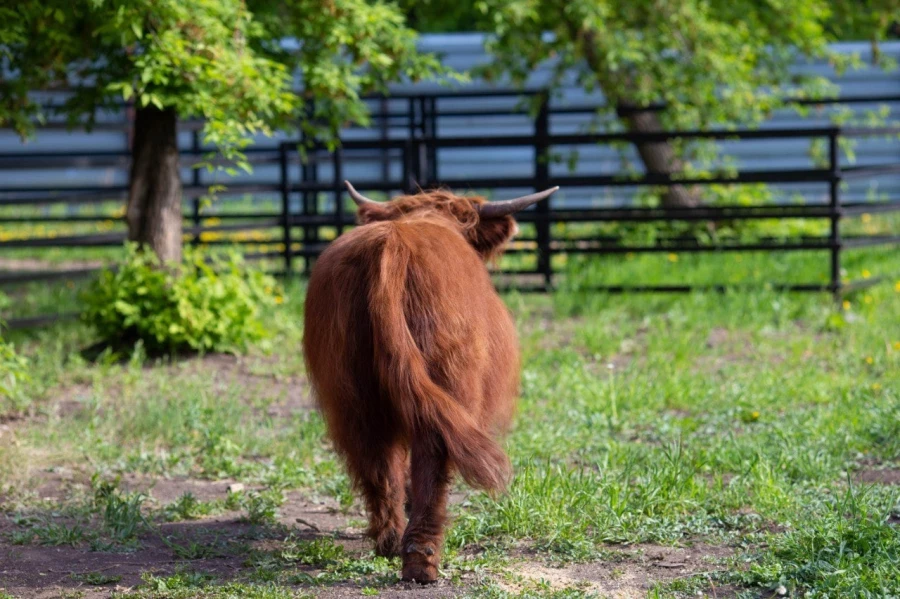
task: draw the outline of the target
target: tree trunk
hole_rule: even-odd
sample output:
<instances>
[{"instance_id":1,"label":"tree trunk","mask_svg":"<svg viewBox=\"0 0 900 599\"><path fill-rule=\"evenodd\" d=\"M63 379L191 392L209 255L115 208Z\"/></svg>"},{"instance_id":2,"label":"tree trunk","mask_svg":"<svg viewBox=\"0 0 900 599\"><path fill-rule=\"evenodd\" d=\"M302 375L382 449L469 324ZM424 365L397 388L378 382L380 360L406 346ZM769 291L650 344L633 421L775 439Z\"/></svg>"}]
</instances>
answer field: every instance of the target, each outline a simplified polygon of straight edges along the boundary
<instances>
[{"instance_id":1,"label":"tree trunk","mask_svg":"<svg viewBox=\"0 0 900 599\"><path fill-rule=\"evenodd\" d=\"M134 124L132 158L126 212L129 239L153 250L164 263L181 262L182 250L182 189L177 142L177 114L171 107L163 110L150 106L137 109Z\"/></svg>"},{"instance_id":2,"label":"tree trunk","mask_svg":"<svg viewBox=\"0 0 900 599\"><path fill-rule=\"evenodd\" d=\"M670 144L666 141L657 142L637 143L636 148L648 174L671 174L680 172L683 168L682 162L676 157ZM644 110L620 104L617 108L617 112L630 131L638 133L657 133L663 130L656 113L651 110ZM702 200L696 187L690 188L680 185L673 185L668 187L662 198L662 206L669 208L693 208L702 205Z\"/></svg>"},{"instance_id":3,"label":"tree trunk","mask_svg":"<svg viewBox=\"0 0 900 599\"><path fill-rule=\"evenodd\" d=\"M674 154L671 144L666 141L635 144L639 154L648 174L673 174L682 170L683 164ZM627 96L623 96L616 106L617 114L631 132L642 133L656 133L664 131L656 112L651 109L642 109L627 102ZM603 75L609 72L605 64L596 51L595 32L589 29L580 29L578 24L568 20L567 24L574 39L582 39L585 59L588 65L596 75L600 86L609 98L610 88L616 87L607 85L610 80ZM691 208L699 206L703 203L697 188L687 188L681 185L671 185L662 198L662 206L669 208Z\"/></svg>"}]
</instances>

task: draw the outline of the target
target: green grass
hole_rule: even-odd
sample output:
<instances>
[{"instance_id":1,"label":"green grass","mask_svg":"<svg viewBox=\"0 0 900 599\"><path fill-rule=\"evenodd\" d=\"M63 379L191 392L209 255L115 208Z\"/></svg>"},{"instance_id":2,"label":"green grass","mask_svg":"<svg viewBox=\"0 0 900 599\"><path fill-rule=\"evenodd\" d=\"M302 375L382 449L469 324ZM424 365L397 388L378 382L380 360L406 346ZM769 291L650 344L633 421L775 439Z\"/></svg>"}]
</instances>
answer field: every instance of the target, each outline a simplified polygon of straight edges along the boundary
<instances>
[{"instance_id":1,"label":"green grass","mask_svg":"<svg viewBox=\"0 0 900 599\"><path fill-rule=\"evenodd\" d=\"M82 582L89 585L98 586L102 585L113 584L121 580L121 576L117 575L108 575L101 572L91 572L83 574L73 574L72 578L77 581Z\"/></svg>"},{"instance_id":2,"label":"green grass","mask_svg":"<svg viewBox=\"0 0 900 599\"><path fill-rule=\"evenodd\" d=\"M792 276L817 282L825 275L823 255L763 256L745 253L716 256L639 256L597 260L569 259L560 292L547 296L506 295L519 326L523 353L522 396L515 427L505 442L517 474L508 493L495 499L470 491L454 509L442 570L459 594L478 597L583 597L599 591L589 584L565 584L518 576L529 563L580 573L579 568L604 568L608 579L643 567L630 548L702 545L723 550L717 562L678 576L651 580L648 597L685 597L725 586L749 598L783 585L795 596L886 596L900 593L900 485L871 482L877 469L900 470L900 283L896 277L846 297L847 311L838 311L827 294L786 294L767 289L668 296L605 296L584 290L596 283L731 280L735 283ZM148 360L138 352L127 362L87 362L77 352L94 340L77 322L11 336L33 362L33 385L27 418L12 422L16 443L0 444L0 507L7 521L2 543L14 547L56 546L140 553L161 538L181 570L148 572L127 597L315 596L325 586L350 585L358 595L375 595L396 584L398 562L378 559L332 530L312 530L280 516L298 496L325 503L349 526L362 526L359 508L342 468L324 438L324 422L306 407L300 344L303 288L294 284L268 323L274 337L237 359ZM113 483L116 476L143 480L240 481L252 490L202 499L189 486L167 502ZM900 272L900 261L892 252L848 252L844 276L856 279ZM44 500L36 493L50 468L74 471L86 485ZM244 528L211 538L167 526L199 526L223 517ZM207 573L204 559L239 559L233 577Z\"/></svg>"}]
</instances>

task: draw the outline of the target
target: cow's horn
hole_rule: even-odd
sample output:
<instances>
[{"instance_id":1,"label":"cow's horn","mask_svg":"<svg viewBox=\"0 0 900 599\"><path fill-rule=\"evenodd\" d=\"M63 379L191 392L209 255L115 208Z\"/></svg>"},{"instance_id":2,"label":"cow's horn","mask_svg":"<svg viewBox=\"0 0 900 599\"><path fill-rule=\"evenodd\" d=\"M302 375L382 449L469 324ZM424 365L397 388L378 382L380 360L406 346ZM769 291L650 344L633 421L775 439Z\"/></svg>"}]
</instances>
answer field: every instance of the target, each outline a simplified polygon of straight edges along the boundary
<instances>
[{"instance_id":1,"label":"cow's horn","mask_svg":"<svg viewBox=\"0 0 900 599\"><path fill-rule=\"evenodd\" d=\"M479 214L482 219L499 218L516 213L548 197L558 190L558 185L544 191L532 194L509 200L493 202L479 205Z\"/></svg>"},{"instance_id":2,"label":"cow's horn","mask_svg":"<svg viewBox=\"0 0 900 599\"><path fill-rule=\"evenodd\" d=\"M351 197L358 206L369 203L376 204L379 203L366 197L359 193L349 181L345 179L345 184Z\"/></svg>"}]
</instances>

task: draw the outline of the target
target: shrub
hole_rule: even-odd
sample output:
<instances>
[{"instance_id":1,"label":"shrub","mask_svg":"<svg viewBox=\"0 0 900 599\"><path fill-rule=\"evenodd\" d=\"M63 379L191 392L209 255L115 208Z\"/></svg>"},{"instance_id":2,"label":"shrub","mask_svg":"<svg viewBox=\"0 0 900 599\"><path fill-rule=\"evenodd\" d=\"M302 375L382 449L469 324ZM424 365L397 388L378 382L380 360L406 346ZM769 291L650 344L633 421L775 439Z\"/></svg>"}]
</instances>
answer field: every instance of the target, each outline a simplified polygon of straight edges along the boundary
<instances>
[{"instance_id":1,"label":"shrub","mask_svg":"<svg viewBox=\"0 0 900 599\"><path fill-rule=\"evenodd\" d=\"M29 381L27 360L16 352L13 346L0 337L0 415L19 412L27 408L28 400L25 389L25 384Z\"/></svg>"},{"instance_id":2,"label":"shrub","mask_svg":"<svg viewBox=\"0 0 900 599\"><path fill-rule=\"evenodd\" d=\"M14 346L0 337L0 417L7 414L21 412L27 407L29 400L26 394L25 385L29 380L27 359L16 352ZM0 309L7 307L10 303L9 297L0 292Z\"/></svg>"},{"instance_id":3,"label":"shrub","mask_svg":"<svg viewBox=\"0 0 900 599\"><path fill-rule=\"evenodd\" d=\"M149 352L208 351L236 351L246 349L247 344L264 338L267 332L261 317L263 310L282 300L273 278L257 270L247 268L240 256L233 254L211 256L193 248L186 248L183 263L176 269L161 266L154 253L141 251L132 243L126 246L126 258L116 270L104 270L82 296L85 306L83 317L85 322L95 329L104 342L115 347L131 346L140 341Z\"/></svg>"}]
</instances>

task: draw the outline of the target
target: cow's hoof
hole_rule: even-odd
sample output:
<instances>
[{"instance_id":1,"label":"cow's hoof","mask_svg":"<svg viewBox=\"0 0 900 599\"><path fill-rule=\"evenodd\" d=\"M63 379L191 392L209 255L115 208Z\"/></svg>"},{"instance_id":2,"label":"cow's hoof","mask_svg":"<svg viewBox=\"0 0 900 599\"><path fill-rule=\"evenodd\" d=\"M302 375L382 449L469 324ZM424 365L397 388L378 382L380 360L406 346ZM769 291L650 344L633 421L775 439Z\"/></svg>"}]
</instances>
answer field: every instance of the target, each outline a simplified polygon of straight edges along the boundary
<instances>
[{"instance_id":1,"label":"cow's hoof","mask_svg":"<svg viewBox=\"0 0 900 599\"><path fill-rule=\"evenodd\" d=\"M428 564L410 564L404 566L402 572L402 580L408 582L415 582L421 584L431 584L436 582L438 578L438 572L435 566Z\"/></svg>"},{"instance_id":2,"label":"cow's hoof","mask_svg":"<svg viewBox=\"0 0 900 599\"><path fill-rule=\"evenodd\" d=\"M402 580L407 581L414 581L421 584L434 583L438 577L439 554L436 545L428 541L424 542L404 541L403 557Z\"/></svg>"}]
</instances>

